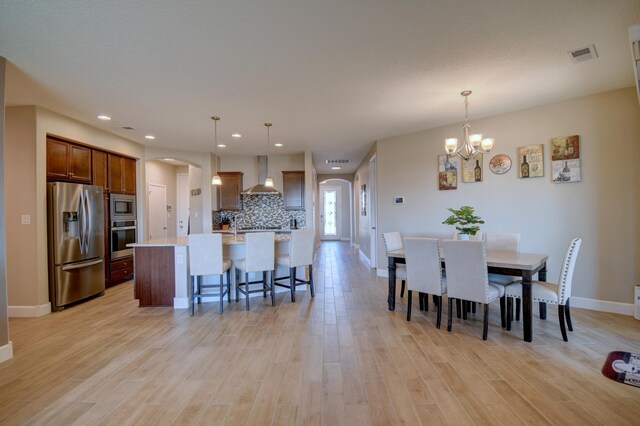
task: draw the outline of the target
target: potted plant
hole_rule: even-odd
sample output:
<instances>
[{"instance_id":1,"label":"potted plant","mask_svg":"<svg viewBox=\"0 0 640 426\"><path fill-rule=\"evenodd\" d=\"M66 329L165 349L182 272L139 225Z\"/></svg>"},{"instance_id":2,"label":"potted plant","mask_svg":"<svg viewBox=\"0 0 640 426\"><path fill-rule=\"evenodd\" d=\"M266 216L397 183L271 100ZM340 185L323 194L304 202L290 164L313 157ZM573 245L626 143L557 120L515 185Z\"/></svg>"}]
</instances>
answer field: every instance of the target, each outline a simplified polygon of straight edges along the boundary
<instances>
[{"instance_id":1,"label":"potted plant","mask_svg":"<svg viewBox=\"0 0 640 426\"><path fill-rule=\"evenodd\" d=\"M480 230L479 224L483 224L486 222L478 216L474 215L474 208L470 206L461 206L459 209L449 208L448 209L452 214L441 223L449 225L454 225L459 233L459 239L469 239L469 235L474 235Z\"/></svg>"}]
</instances>

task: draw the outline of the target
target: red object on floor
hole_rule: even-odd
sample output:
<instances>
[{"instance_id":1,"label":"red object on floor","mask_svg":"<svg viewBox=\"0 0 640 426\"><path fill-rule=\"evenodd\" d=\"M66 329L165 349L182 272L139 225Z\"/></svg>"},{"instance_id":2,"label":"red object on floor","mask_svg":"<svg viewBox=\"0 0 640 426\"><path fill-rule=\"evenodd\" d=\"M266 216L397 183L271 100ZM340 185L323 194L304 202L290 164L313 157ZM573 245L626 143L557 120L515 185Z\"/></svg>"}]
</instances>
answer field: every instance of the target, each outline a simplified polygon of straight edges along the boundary
<instances>
[{"instance_id":1,"label":"red object on floor","mask_svg":"<svg viewBox=\"0 0 640 426\"><path fill-rule=\"evenodd\" d=\"M640 387L640 355L634 353L618 351L610 352L602 369L603 375L618 382L638 387Z\"/></svg>"}]
</instances>

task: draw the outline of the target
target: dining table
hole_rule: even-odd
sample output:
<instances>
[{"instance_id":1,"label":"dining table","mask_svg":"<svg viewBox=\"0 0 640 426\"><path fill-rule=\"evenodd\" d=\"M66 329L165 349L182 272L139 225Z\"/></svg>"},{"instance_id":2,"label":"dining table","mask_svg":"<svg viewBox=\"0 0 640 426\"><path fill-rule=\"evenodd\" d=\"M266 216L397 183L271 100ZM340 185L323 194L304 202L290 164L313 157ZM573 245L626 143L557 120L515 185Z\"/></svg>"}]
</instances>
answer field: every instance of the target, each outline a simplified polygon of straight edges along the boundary
<instances>
[{"instance_id":1,"label":"dining table","mask_svg":"<svg viewBox=\"0 0 640 426\"><path fill-rule=\"evenodd\" d=\"M539 281L546 281L546 264L549 256L545 254L508 252L503 251L486 251L488 273L522 277L522 302L523 336L524 341L531 342L533 334L532 315L533 308L532 289L532 278L537 272ZM390 311L395 311L396 279L396 265L406 263L404 249L387 251L388 263L388 307ZM546 319L546 304L540 302L540 319ZM446 271L445 257L441 255L442 264Z\"/></svg>"}]
</instances>

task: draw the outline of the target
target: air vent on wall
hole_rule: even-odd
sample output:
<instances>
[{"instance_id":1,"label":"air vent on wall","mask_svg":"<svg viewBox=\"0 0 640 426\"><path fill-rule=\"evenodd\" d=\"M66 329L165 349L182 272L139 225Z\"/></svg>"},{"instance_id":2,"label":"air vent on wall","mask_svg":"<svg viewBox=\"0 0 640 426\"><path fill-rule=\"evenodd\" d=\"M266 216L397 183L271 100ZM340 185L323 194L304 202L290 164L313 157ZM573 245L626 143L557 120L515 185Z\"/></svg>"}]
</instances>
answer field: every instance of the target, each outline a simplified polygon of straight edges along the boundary
<instances>
[{"instance_id":1,"label":"air vent on wall","mask_svg":"<svg viewBox=\"0 0 640 426\"><path fill-rule=\"evenodd\" d=\"M330 165L341 164L345 164L349 162L349 160L347 159L343 159L341 160L326 160L326 164Z\"/></svg>"},{"instance_id":2,"label":"air vent on wall","mask_svg":"<svg viewBox=\"0 0 640 426\"><path fill-rule=\"evenodd\" d=\"M136 130L132 127L128 126L123 126L122 128L126 130Z\"/></svg>"},{"instance_id":3,"label":"air vent on wall","mask_svg":"<svg viewBox=\"0 0 640 426\"><path fill-rule=\"evenodd\" d=\"M594 44L581 48L573 50L567 52L571 59L573 63L579 63L593 59L598 58L598 55L595 48Z\"/></svg>"}]
</instances>

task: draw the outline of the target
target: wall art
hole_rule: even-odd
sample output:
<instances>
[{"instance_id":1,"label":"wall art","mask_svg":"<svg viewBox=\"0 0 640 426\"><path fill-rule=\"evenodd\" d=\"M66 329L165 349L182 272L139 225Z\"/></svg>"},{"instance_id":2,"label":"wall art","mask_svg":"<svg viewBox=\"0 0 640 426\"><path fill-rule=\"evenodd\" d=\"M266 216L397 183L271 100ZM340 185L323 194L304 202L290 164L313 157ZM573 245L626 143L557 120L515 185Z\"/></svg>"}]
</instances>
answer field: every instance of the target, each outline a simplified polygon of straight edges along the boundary
<instances>
[{"instance_id":1,"label":"wall art","mask_svg":"<svg viewBox=\"0 0 640 426\"><path fill-rule=\"evenodd\" d=\"M438 156L438 184L439 190L453 190L457 189L458 175L458 170L460 170L460 158L458 157L450 158L445 154Z\"/></svg>"},{"instance_id":2,"label":"wall art","mask_svg":"<svg viewBox=\"0 0 640 426\"><path fill-rule=\"evenodd\" d=\"M517 152L519 165L518 168L518 177L523 178L544 177L544 158L543 154L544 148L544 144L538 144L536 145L531 145L518 148Z\"/></svg>"},{"instance_id":3,"label":"wall art","mask_svg":"<svg viewBox=\"0 0 640 426\"><path fill-rule=\"evenodd\" d=\"M512 165L512 160L508 155L504 154L498 154L491 158L489 164L489 168L493 173L501 175L507 173L510 169Z\"/></svg>"},{"instance_id":4,"label":"wall art","mask_svg":"<svg viewBox=\"0 0 640 426\"><path fill-rule=\"evenodd\" d=\"M477 182L481 182L483 178L483 155L479 153L470 159L462 161L462 181L465 183Z\"/></svg>"},{"instance_id":5,"label":"wall art","mask_svg":"<svg viewBox=\"0 0 640 426\"><path fill-rule=\"evenodd\" d=\"M578 135L551 138L552 179L554 183L562 183L581 182L581 177L579 139Z\"/></svg>"}]
</instances>

